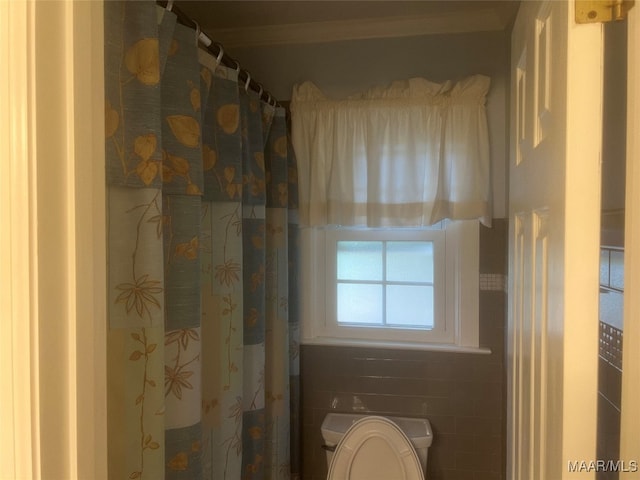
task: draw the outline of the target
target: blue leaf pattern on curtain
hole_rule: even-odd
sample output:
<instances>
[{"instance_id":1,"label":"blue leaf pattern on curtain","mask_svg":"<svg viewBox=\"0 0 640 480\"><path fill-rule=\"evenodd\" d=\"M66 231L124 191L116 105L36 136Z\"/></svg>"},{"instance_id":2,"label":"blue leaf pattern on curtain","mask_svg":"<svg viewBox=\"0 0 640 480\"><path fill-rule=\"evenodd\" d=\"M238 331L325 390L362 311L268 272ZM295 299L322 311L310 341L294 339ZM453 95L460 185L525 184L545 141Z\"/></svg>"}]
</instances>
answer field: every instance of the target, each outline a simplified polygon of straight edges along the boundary
<instances>
[{"instance_id":1,"label":"blue leaf pattern on curtain","mask_svg":"<svg viewBox=\"0 0 640 480\"><path fill-rule=\"evenodd\" d=\"M165 464L163 371L164 365L164 269L162 263L162 215L161 164L160 70L165 61L160 56L157 11L153 2L105 2L105 25L108 33L105 37L105 146L108 205L108 372L108 451L109 473L111 478L147 479L163 477ZM164 15L161 23L164 36L172 36L175 21L171 15Z\"/></svg>"},{"instance_id":2,"label":"blue leaf pattern on curtain","mask_svg":"<svg viewBox=\"0 0 640 480\"><path fill-rule=\"evenodd\" d=\"M108 304L108 420L109 478L146 479L200 479L299 478L299 420L298 315L296 294L297 270L297 226L295 220L295 161L289 151L284 111L263 103L255 94L238 85L237 72L217 65L214 58L196 48L195 31L177 24L175 15L156 6L153 1L127 2L105 2L105 143L108 192Z\"/></svg>"},{"instance_id":3,"label":"blue leaf pattern on curtain","mask_svg":"<svg viewBox=\"0 0 640 480\"><path fill-rule=\"evenodd\" d=\"M264 395L265 357L265 192L264 157L261 115L259 101L241 88L240 98L243 182L243 208L242 231L243 253L244 354L243 431L242 479L264 478L265 393Z\"/></svg>"},{"instance_id":4,"label":"blue leaf pattern on curtain","mask_svg":"<svg viewBox=\"0 0 640 480\"><path fill-rule=\"evenodd\" d=\"M289 431L290 419L289 405L290 401L289 380L289 320L288 315L289 303L288 254L288 171L286 125L283 111L279 111L272 124L266 147L266 170L269 174L267 179L266 224L266 277L265 281L266 315L266 371L265 375L266 415L266 437L269 441L265 446L267 478L287 478L291 468L289 449L291 440Z\"/></svg>"},{"instance_id":5,"label":"blue leaf pattern on curtain","mask_svg":"<svg viewBox=\"0 0 640 480\"><path fill-rule=\"evenodd\" d=\"M201 312L200 283L200 230L201 192L203 188L201 134L199 66L193 30L177 24L168 52L168 56L162 79L162 154L163 202L165 301L165 363L164 367L165 419L165 479L192 479L201 477L201 413L200 334Z\"/></svg>"},{"instance_id":6,"label":"blue leaf pattern on curtain","mask_svg":"<svg viewBox=\"0 0 640 480\"><path fill-rule=\"evenodd\" d=\"M240 479L242 474L242 446L243 350L243 319L244 315L242 274L243 270L242 243L242 179L240 114L237 72L223 67L217 67L211 56L200 54L200 60L206 72L203 76L212 78L213 87L209 97L204 123L203 149L204 153L205 187L202 217L203 256L202 261L202 286L203 369L204 479Z\"/></svg>"}]
</instances>

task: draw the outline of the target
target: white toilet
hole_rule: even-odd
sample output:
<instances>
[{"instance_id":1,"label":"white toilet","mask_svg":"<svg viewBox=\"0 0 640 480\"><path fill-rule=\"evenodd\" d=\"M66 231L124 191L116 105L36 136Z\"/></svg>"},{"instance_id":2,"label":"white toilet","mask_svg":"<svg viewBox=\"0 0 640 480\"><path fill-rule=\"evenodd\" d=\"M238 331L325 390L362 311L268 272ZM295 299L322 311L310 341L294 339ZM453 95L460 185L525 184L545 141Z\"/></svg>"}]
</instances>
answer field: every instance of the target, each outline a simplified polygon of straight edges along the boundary
<instances>
[{"instance_id":1,"label":"white toilet","mask_svg":"<svg viewBox=\"0 0 640 480\"><path fill-rule=\"evenodd\" d=\"M321 427L329 468L328 480L425 480L428 447L432 444L433 437L429 421L424 419L329 413L325 418Z\"/></svg>"}]
</instances>

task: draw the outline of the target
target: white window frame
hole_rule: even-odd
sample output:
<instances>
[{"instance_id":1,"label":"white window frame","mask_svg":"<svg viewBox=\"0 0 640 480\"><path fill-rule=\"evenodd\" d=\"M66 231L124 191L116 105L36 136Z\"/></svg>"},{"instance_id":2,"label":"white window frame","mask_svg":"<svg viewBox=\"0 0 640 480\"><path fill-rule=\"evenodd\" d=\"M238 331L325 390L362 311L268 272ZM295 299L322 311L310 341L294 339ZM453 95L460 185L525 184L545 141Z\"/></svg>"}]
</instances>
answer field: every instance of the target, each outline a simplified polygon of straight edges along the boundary
<instances>
[{"instance_id":1,"label":"white window frame","mask_svg":"<svg viewBox=\"0 0 640 480\"><path fill-rule=\"evenodd\" d=\"M348 326L338 325L335 319L335 246L335 241L361 237L361 229L302 228L301 235L302 280L301 285L302 307L302 344L392 347L461 351L474 351L479 350L479 222L475 220L443 222L443 229L364 229L372 232L372 240L378 239L393 240L397 239L430 240L441 242L439 249L443 254L433 267L444 271L444 293L440 284L436 287L441 293L440 302L436 302L436 327L432 330L408 328Z\"/></svg>"},{"instance_id":2,"label":"white window frame","mask_svg":"<svg viewBox=\"0 0 640 480\"><path fill-rule=\"evenodd\" d=\"M325 240L325 291L326 299L325 320L318 325L319 332L324 336L340 338L351 338L377 341L381 339L392 341L413 341L417 340L441 343L451 343L453 339L453 330L447 328L446 322L440 321L445 315L446 289L445 285L446 271L444 255L437 255L445 252L445 231L440 228L424 229L379 229L359 228L355 229L333 228L328 228L324 230ZM434 245L434 328L430 330L406 327L350 325L339 324L335 315L337 308L337 242L350 240L371 241L431 241Z\"/></svg>"}]
</instances>

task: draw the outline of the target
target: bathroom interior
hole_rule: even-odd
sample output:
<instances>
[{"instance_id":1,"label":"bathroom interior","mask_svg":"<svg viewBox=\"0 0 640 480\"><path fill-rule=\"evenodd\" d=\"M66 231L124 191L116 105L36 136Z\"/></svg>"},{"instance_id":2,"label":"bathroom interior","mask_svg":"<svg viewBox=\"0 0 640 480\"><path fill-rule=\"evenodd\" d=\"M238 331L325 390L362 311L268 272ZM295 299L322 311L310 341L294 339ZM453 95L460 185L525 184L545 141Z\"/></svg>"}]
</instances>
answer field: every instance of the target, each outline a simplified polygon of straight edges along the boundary
<instances>
[{"instance_id":1,"label":"bathroom interior","mask_svg":"<svg viewBox=\"0 0 640 480\"><path fill-rule=\"evenodd\" d=\"M321 428L328 413L351 413L392 417L427 418L434 436L428 451L427 480L506 480L507 379L508 253L509 142L511 33L519 2L220 2L176 1L175 6L198 23L203 32L222 44L226 52L266 88L281 105L288 106L294 85L310 80L328 95L339 98L405 78L422 77L435 82L454 81L479 73L492 79L487 99L492 185L492 227L479 226L479 354L433 350L304 344L300 345L300 458L291 461L299 463L303 480L325 480L328 468ZM600 270L600 329L598 427L598 458L616 459L619 454L621 373L622 369L622 314L624 251L625 79L626 22L617 22L605 26L605 90L602 170L602 226ZM259 32L261 27L282 24L353 22L384 18L431 14L440 18L470 18L463 11L451 10L451 6L495 9L496 20L492 28L478 20L478 28L451 22L448 30L408 34L380 29L379 35L370 31L361 38L314 38L260 43L255 37L243 44L242 32ZM618 478L616 473L598 473L598 479ZM379 3L380 13L368 3ZM431 4L423 12L419 4ZM321 4L333 4L330 10Z\"/></svg>"},{"instance_id":2,"label":"bathroom interior","mask_svg":"<svg viewBox=\"0 0 640 480\"><path fill-rule=\"evenodd\" d=\"M302 478L309 480L325 480L328 468L321 427L327 413L354 413L402 417L428 418L433 432L433 442L428 451L427 476L430 480L467 479L505 479L505 424L506 420L505 363L507 245L507 163L508 145L510 29L517 8L502 8L505 26L503 30L390 37L279 45L233 46L220 39L225 49L282 103L291 99L293 85L310 79L328 95L339 98L376 86L384 86L395 80L422 77L437 82L461 79L474 74L484 74L492 79L487 102L493 182L493 223L491 228L480 227L480 251L479 336L480 346L489 348L492 354L456 353L402 349L302 345L300 354ZM230 28L214 16L217 2L206 6L201 2L175 2L204 29L215 36L215 28ZM390 15L404 16L417 13L405 3L386 2ZM350 5L363 19L374 13L355 2ZM230 23L234 23L233 4L221 2ZM353 20L354 12L342 7L345 16L336 19ZM319 21L323 14L321 5L318 9Z\"/></svg>"}]
</instances>

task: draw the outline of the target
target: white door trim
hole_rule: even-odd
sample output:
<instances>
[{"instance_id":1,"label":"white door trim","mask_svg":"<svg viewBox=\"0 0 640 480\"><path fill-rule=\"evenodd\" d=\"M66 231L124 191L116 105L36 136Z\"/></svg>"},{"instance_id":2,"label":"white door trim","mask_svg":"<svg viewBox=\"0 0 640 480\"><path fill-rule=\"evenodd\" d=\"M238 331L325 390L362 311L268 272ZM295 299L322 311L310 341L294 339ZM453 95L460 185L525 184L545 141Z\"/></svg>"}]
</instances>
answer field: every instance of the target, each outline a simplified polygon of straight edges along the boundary
<instances>
[{"instance_id":1,"label":"white door trim","mask_svg":"<svg viewBox=\"0 0 640 480\"><path fill-rule=\"evenodd\" d=\"M34 301L31 295L34 251L31 241L31 233L34 229L31 203L34 196L30 190L33 166L29 151L28 115L29 107L29 65L26 53L29 9L27 2L0 2L0 63L3 67L0 76L0 147L0 233L0 344L0 378L4 379L0 393L0 478L38 478L40 453L36 427L39 421L37 390L30 380L38 378L37 356L32 359L32 352L37 353L36 339L32 334L32 329L37 320Z\"/></svg>"},{"instance_id":2,"label":"white door trim","mask_svg":"<svg viewBox=\"0 0 640 480\"><path fill-rule=\"evenodd\" d=\"M50 2L30 1L0 2L0 57L3 67L0 76L0 97L3 106L0 117L0 208L2 231L0 238L0 372L4 384L0 391L0 478L85 478L98 479L107 478L106 449L106 254L105 243L103 2L73 1Z\"/></svg>"}]
</instances>

